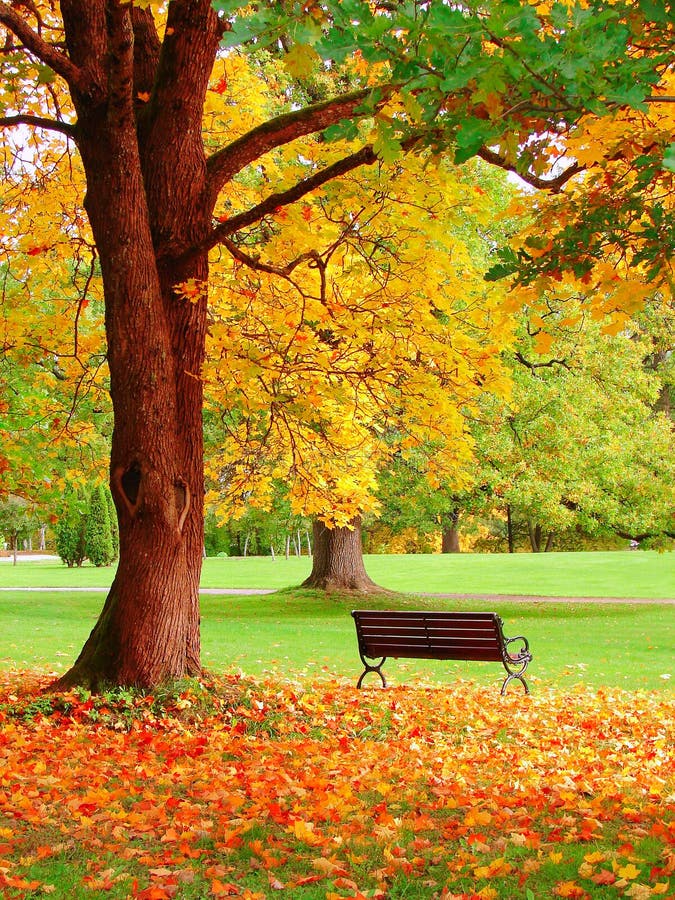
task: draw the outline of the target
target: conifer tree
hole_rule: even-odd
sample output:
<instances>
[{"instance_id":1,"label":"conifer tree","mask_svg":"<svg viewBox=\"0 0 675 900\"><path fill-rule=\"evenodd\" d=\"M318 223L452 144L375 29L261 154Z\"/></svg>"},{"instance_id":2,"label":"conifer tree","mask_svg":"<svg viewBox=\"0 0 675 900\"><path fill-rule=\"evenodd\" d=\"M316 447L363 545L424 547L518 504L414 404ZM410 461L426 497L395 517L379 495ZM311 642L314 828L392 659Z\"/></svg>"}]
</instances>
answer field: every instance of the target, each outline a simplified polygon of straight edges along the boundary
<instances>
[{"instance_id":1,"label":"conifer tree","mask_svg":"<svg viewBox=\"0 0 675 900\"><path fill-rule=\"evenodd\" d=\"M85 529L85 547L86 555L94 566L105 566L110 564L114 558L113 535L104 485L96 485L91 494Z\"/></svg>"}]
</instances>

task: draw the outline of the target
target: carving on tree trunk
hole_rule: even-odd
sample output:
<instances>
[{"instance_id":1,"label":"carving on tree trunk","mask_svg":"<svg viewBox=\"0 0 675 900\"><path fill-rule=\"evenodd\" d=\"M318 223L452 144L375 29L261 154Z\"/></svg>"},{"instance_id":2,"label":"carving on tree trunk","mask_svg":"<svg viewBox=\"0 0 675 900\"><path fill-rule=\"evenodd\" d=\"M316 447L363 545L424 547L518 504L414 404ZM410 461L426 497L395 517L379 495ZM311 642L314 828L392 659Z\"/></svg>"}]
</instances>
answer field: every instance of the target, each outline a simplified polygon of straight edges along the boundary
<instances>
[{"instance_id":1,"label":"carving on tree trunk","mask_svg":"<svg viewBox=\"0 0 675 900\"><path fill-rule=\"evenodd\" d=\"M176 479L176 494L177 508L183 507L178 521L178 532L182 533L184 523L190 508L191 500L191 496L188 483L182 478Z\"/></svg>"},{"instance_id":2,"label":"carving on tree trunk","mask_svg":"<svg viewBox=\"0 0 675 900\"><path fill-rule=\"evenodd\" d=\"M130 517L134 518L143 500L143 475L139 462L134 462L127 468L118 465L113 472L111 480L113 488L124 504Z\"/></svg>"}]
</instances>

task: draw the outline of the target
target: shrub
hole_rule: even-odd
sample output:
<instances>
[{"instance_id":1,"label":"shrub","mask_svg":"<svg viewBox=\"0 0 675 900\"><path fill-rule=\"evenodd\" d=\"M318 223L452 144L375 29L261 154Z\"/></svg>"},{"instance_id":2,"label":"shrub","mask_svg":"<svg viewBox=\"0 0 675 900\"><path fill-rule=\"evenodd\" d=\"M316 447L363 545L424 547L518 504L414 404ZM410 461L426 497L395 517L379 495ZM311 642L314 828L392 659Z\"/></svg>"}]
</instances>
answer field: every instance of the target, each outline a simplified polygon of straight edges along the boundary
<instances>
[{"instance_id":1,"label":"shrub","mask_svg":"<svg viewBox=\"0 0 675 900\"><path fill-rule=\"evenodd\" d=\"M86 555L94 566L105 566L110 564L115 558L113 535L106 497L106 489L102 484L93 489L90 499L89 510L86 520L85 533L85 545Z\"/></svg>"},{"instance_id":2,"label":"shrub","mask_svg":"<svg viewBox=\"0 0 675 900\"><path fill-rule=\"evenodd\" d=\"M82 501L77 495L73 494L66 498L66 503L55 528L55 541L56 551L62 560L68 567L81 566L86 556L85 541L85 535L86 517Z\"/></svg>"}]
</instances>

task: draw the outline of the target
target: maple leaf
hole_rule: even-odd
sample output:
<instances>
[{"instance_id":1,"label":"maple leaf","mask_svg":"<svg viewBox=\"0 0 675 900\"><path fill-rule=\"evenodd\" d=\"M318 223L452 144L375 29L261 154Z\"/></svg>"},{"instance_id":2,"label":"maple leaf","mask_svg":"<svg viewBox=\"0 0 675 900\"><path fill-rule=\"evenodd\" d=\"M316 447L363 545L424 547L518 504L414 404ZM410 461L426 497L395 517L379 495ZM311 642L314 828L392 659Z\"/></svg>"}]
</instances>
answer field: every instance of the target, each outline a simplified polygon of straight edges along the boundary
<instances>
[{"instance_id":1,"label":"maple leaf","mask_svg":"<svg viewBox=\"0 0 675 900\"><path fill-rule=\"evenodd\" d=\"M583 898L587 896L586 891L575 882L573 881L565 881L557 884L554 888L554 892L555 896L566 898Z\"/></svg>"},{"instance_id":2,"label":"maple leaf","mask_svg":"<svg viewBox=\"0 0 675 900\"><path fill-rule=\"evenodd\" d=\"M618 873L619 877L629 880L633 880L639 876L641 870L636 867L633 863L630 863L625 866L618 868Z\"/></svg>"},{"instance_id":3,"label":"maple leaf","mask_svg":"<svg viewBox=\"0 0 675 900\"><path fill-rule=\"evenodd\" d=\"M240 894L239 888L234 884L227 882L222 882L219 880L214 878L211 882L210 887L211 895L215 897L232 896L239 896Z\"/></svg>"},{"instance_id":4,"label":"maple leaf","mask_svg":"<svg viewBox=\"0 0 675 900\"><path fill-rule=\"evenodd\" d=\"M313 823L297 819L290 827L290 829L299 840L311 845L318 845L323 843L323 838L315 832Z\"/></svg>"},{"instance_id":5,"label":"maple leaf","mask_svg":"<svg viewBox=\"0 0 675 900\"><path fill-rule=\"evenodd\" d=\"M608 870L601 870L601 871L591 876L591 880L596 884L601 885L607 885L614 884L617 879L615 874Z\"/></svg>"}]
</instances>

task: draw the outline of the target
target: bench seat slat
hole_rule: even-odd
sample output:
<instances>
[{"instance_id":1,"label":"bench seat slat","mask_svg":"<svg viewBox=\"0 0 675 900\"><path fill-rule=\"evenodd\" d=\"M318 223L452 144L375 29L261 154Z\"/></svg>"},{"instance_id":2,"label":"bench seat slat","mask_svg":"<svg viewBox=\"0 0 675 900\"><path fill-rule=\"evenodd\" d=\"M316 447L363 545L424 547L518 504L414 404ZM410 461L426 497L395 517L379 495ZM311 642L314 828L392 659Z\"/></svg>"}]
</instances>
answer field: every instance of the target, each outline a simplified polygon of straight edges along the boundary
<instances>
[{"instance_id":1,"label":"bench seat slat","mask_svg":"<svg viewBox=\"0 0 675 900\"><path fill-rule=\"evenodd\" d=\"M502 661L502 655L499 649L493 646L484 647L465 645L451 645L445 648L437 647L431 648L423 644L383 643L370 647L364 655L370 658L388 657L399 658L420 658L445 660L458 659L490 661Z\"/></svg>"},{"instance_id":2,"label":"bench seat slat","mask_svg":"<svg viewBox=\"0 0 675 900\"><path fill-rule=\"evenodd\" d=\"M399 615L394 615L390 612L384 612L357 611L358 619L361 625L374 624L382 624L388 626L405 623L412 624L417 623L442 624L448 621L447 615L440 615L436 613L419 613L403 612ZM478 623L494 623L494 614L474 613L458 613L453 616L453 621L461 625L465 622Z\"/></svg>"},{"instance_id":3,"label":"bench seat slat","mask_svg":"<svg viewBox=\"0 0 675 900\"><path fill-rule=\"evenodd\" d=\"M440 650L453 646L459 647L464 646L501 647L501 642L492 636L458 635L448 635L430 640L426 635L387 634L361 636L362 646L367 649L378 646L383 643L399 644L409 644L415 646L423 646L431 650L436 648Z\"/></svg>"},{"instance_id":4,"label":"bench seat slat","mask_svg":"<svg viewBox=\"0 0 675 900\"><path fill-rule=\"evenodd\" d=\"M405 635L418 636L432 642L441 641L446 638L463 637L471 638L488 639L499 642L499 634L493 626L486 628L460 628L452 626L447 627L411 628L397 626L389 628L385 628L379 625L368 625L360 627L360 633L366 640L375 639L381 635Z\"/></svg>"}]
</instances>

